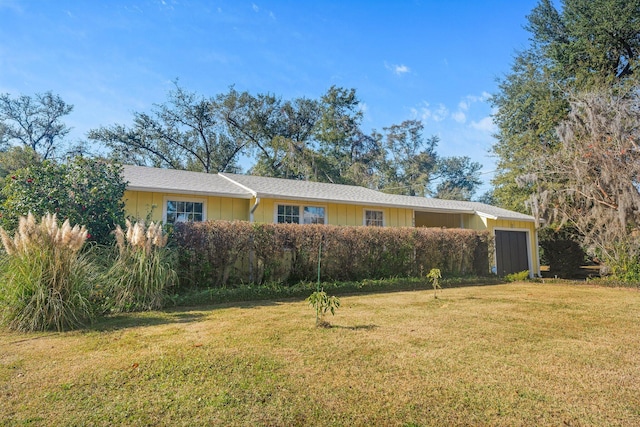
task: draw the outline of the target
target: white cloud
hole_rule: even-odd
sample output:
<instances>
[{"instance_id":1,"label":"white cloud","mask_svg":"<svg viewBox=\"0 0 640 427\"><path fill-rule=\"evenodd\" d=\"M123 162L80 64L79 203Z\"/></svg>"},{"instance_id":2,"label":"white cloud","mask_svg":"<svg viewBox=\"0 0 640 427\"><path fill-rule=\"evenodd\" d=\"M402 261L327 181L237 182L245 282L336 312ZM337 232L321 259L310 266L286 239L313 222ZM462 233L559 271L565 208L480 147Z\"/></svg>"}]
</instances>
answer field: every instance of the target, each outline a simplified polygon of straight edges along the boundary
<instances>
[{"instance_id":1,"label":"white cloud","mask_svg":"<svg viewBox=\"0 0 640 427\"><path fill-rule=\"evenodd\" d=\"M451 117L457 122L462 124L466 122L466 114L461 110L459 110L451 114Z\"/></svg>"},{"instance_id":2,"label":"white cloud","mask_svg":"<svg viewBox=\"0 0 640 427\"><path fill-rule=\"evenodd\" d=\"M252 8L256 13L259 12L260 8L254 3L252 3Z\"/></svg>"},{"instance_id":3,"label":"white cloud","mask_svg":"<svg viewBox=\"0 0 640 427\"><path fill-rule=\"evenodd\" d=\"M438 104L437 108L433 109L428 102L424 101L423 102L422 106L415 108L411 108L411 114L413 118L418 119L425 123L430 120L436 122L440 122L446 119L449 115L449 111L444 104Z\"/></svg>"},{"instance_id":4,"label":"white cloud","mask_svg":"<svg viewBox=\"0 0 640 427\"><path fill-rule=\"evenodd\" d=\"M385 68L393 72L397 75L401 75L407 73L408 73L412 70L409 67L403 64L389 64L385 62Z\"/></svg>"},{"instance_id":5,"label":"white cloud","mask_svg":"<svg viewBox=\"0 0 640 427\"><path fill-rule=\"evenodd\" d=\"M473 104L478 103L485 103L491 96L488 92L484 91L479 95L468 95L459 102L457 106L457 110L451 114L451 117L457 122L462 124L466 123L471 108Z\"/></svg>"},{"instance_id":6,"label":"white cloud","mask_svg":"<svg viewBox=\"0 0 640 427\"><path fill-rule=\"evenodd\" d=\"M487 116L477 121L473 121L469 124L473 129L490 134L496 133L498 129L493 120L491 116Z\"/></svg>"},{"instance_id":7,"label":"white cloud","mask_svg":"<svg viewBox=\"0 0 640 427\"><path fill-rule=\"evenodd\" d=\"M439 104L437 109L434 111L432 116L434 121L438 122L442 121L448 117L449 113L449 111L444 104Z\"/></svg>"},{"instance_id":8,"label":"white cloud","mask_svg":"<svg viewBox=\"0 0 640 427\"><path fill-rule=\"evenodd\" d=\"M415 108L411 108L411 114L413 118L418 119L424 122L428 121L431 118L432 114L431 110L429 107L429 103L425 101L423 101L423 105L421 107Z\"/></svg>"},{"instance_id":9,"label":"white cloud","mask_svg":"<svg viewBox=\"0 0 640 427\"><path fill-rule=\"evenodd\" d=\"M398 73L398 75L406 73L410 71L409 67L405 66L407 65L401 64L403 65L396 65L394 70L397 75Z\"/></svg>"}]
</instances>

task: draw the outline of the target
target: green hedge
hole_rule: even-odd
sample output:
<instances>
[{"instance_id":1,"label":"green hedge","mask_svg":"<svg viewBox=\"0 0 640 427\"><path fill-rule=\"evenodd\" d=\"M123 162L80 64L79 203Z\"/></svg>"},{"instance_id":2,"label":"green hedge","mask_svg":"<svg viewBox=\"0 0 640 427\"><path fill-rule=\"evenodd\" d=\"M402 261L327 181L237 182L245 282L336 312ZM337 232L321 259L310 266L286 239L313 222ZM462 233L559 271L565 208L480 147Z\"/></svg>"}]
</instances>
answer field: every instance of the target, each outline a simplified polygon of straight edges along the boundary
<instances>
[{"instance_id":1,"label":"green hedge","mask_svg":"<svg viewBox=\"0 0 640 427\"><path fill-rule=\"evenodd\" d=\"M474 275L483 276L489 274L489 246L491 242L489 232L457 229L423 228L392 228L283 224L255 224L239 221L210 221L197 223L181 223L174 226L173 239L180 252L179 275L182 287L218 287L230 284L251 283L261 284L269 282L292 283L316 280L319 251L321 247L321 278L325 281L353 281L394 277L420 277L428 273L431 268L438 268L447 276Z\"/></svg>"}]
</instances>

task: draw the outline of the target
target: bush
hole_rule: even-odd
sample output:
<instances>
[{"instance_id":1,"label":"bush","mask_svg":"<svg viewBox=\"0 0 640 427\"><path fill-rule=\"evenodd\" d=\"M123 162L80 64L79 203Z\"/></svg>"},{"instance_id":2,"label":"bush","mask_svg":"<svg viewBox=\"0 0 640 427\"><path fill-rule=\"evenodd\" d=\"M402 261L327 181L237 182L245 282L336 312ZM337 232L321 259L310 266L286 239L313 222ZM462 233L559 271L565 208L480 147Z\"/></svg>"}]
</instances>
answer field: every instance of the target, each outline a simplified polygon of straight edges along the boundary
<instances>
[{"instance_id":1,"label":"bush","mask_svg":"<svg viewBox=\"0 0 640 427\"><path fill-rule=\"evenodd\" d=\"M92 309L87 297L94 279L92 275L94 270L86 255L79 252L86 241L87 232L85 228L77 226L71 227L67 219L60 228L55 215L46 215L38 225L32 215L20 218L18 230L12 240L2 227L0 233L5 251L0 267L0 321L11 329L22 331L37 331L53 329L60 331L81 326L92 317Z\"/></svg>"},{"instance_id":2,"label":"bush","mask_svg":"<svg viewBox=\"0 0 640 427\"><path fill-rule=\"evenodd\" d=\"M0 223L5 229L13 231L16 227L20 216L25 216L30 212L36 215L56 214L58 218L68 219L71 223L84 224L88 232L88 240L103 244L112 244L111 233L115 226L124 222L124 206L123 197L126 186L121 175L121 167L105 161L77 157L66 164L59 164L48 161L34 164L24 169L19 170L6 177L2 193L0 209Z\"/></svg>"},{"instance_id":3,"label":"bush","mask_svg":"<svg viewBox=\"0 0 640 427\"><path fill-rule=\"evenodd\" d=\"M586 255L578 241L578 236L576 231L569 227L556 228L546 227L539 231L540 246L543 251L543 262L549 264L549 273L565 278L571 278L576 274L584 263Z\"/></svg>"},{"instance_id":4,"label":"bush","mask_svg":"<svg viewBox=\"0 0 640 427\"><path fill-rule=\"evenodd\" d=\"M489 233L470 230L361 227L285 224L253 224L246 222L209 221L211 222L176 224L174 233L175 241L181 255L180 270L181 285L194 287L225 286L230 283L263 283L270 282L291 283L316 280L319 252L322 245L321 274L323 280L336 281L351 281L397 277L421 277L433 268L439 268L444 275L486 275L489 271Z\"/></svg>"},{"instance_id":5,"label":"bush","mask_svg":"<svg viewBox=\"0 0 640 427\"><path fill-rule=\"evenodd\" d=\"M528 279L529 279L529 271L527 270L509 274L503 277L506 282L515 282L524 281Z\"/></svg>"},{"instance_id":6,"label":"bush","mask_svg":"<svg viewBox=\"0 0 640 427\"><path fill-rule=\"evenodd\" d=\"M118 225L115 232L118 256L106 275L105 280L107 287L108 308L115 312L146 310L162 309L168 288L176 283L177 276L172 266L170 251L166 248L167 236L163 231L160 224L151 223L147 229L143 221L133 224L126 220L127 229L125 233Z\"/></svg>"}]
</instances>

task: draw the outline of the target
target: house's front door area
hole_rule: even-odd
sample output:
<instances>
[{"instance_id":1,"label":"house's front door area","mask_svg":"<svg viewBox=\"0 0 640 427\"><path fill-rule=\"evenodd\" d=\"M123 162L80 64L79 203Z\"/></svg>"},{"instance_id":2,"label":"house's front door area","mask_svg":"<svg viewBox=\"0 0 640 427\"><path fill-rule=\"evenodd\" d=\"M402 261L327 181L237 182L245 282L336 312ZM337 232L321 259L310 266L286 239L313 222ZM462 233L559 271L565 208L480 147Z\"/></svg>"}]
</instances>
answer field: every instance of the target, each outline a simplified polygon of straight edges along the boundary
<instances>
[{"instance_id":1,"label":"house's front door area","mask_svg":"<svg viewBox=\"0 0 640 427\"><path fill-rule=\"evenodd\" d=\"M529 258L526 232L520 231L514 231L496 230L495 235L497 274L500 276L529 270Z\"/></svg>"}]
</instances>

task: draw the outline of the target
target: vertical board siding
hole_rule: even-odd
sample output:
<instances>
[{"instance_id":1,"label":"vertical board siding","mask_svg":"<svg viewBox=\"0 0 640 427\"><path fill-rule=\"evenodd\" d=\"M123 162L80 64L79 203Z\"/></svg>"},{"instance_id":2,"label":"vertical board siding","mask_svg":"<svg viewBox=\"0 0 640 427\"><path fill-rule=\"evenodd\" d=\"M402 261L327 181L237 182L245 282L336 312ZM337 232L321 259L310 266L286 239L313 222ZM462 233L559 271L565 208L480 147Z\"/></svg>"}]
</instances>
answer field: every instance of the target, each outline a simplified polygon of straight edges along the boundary
<instances>
[{"instance_id":1,"label":"vertical board siding","mask_svg":"<svg viewBox=\"0 0 640 427\"><path fill-rule=\"evenodd\" d=\"M249 201L245 199L237 199L211 196L207 197L168 193L147 192L135 191L125 191L124 199L125 203L125 215L140 219L146 219L150 212L152 221L162 221L165 198L169 198L173 197L181 199L190 198L200 200L204 199L206 203L206 207L207 219L244 220L249 220Z\"/></svg>"},{"instance_id":2,"label":"vertical board siding","mask_svg":"<svg viewBox=\"0 0 640 427\"><path fill-rule=\"evenodd\" d=\"M320 206L325 208L325 213L328 225L341 225L358 226L363 225L364 219L364 210L369 209L382 210L384 214L386 226L395 227L411 227L413 224L413 209L365 207L367 206L316 202L317 201L307 202L297 200L271 199L261 198L260 204L254 213L254 221L260 223L273 223L276 221L275 214L277 205ZM253 207L254 199L249 203L249 208Z\"/></svg>"}]
</instances>

